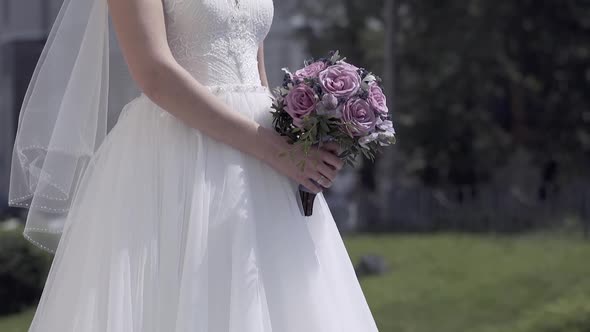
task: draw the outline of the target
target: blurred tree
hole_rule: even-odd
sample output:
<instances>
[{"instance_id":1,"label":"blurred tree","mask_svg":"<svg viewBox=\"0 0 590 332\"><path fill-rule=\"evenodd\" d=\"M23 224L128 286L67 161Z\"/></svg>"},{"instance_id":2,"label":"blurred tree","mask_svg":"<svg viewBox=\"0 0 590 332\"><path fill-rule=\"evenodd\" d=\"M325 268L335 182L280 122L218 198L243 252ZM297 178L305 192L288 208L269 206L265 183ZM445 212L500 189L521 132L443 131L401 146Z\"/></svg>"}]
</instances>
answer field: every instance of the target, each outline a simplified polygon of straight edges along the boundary
<instances>
[{"instance_id":1,"label":"blurred tree","mask_svg":"<svg viewBox=\"0 0 590 332\"><path fill-rule=\"evenodd\" d=\"M395 100L395 82L397 78L396 66L397 22L398 4L400 3L396 0L385 0L384 2L383 15L385 28L384 35L384 47L383 72L381 76L383 80L385 92L389 101ZM395 104L390 102L389 107L391 113L395 113Z\"/></svg>"},{"instance_id":2,"label":"blurred tree","mask_svg":"<svg viewBox=\"0 0 590 332\"><path fill-rule=\"evenodd\" d=\"M332 49L340 49L351 61L363 64L370 70L381 73L388 67L384 65L384 42L388 25L385 19L393 17L395 26L396 59L395 110L394 118L400 138L398 145L406 154L408 171L416 175L427 185L436 187L455 186L470 186L477 195L477 185L488 180L513 152L524 148L536 156L533 170L540 172L549 165L561 173L587 172L590 153L590 24L590 2L584 0L499 2L488 0L453 0L442 2L431 0L396 0L394 6L387 7L384 0L373 1L353 0L300 0L305 19L301 29L312 54L321 55ZM368 190L374 189L373 168L368 164L360 171ZM394 8L394 16L383 8Z\"/></svg>"}]
</instances>

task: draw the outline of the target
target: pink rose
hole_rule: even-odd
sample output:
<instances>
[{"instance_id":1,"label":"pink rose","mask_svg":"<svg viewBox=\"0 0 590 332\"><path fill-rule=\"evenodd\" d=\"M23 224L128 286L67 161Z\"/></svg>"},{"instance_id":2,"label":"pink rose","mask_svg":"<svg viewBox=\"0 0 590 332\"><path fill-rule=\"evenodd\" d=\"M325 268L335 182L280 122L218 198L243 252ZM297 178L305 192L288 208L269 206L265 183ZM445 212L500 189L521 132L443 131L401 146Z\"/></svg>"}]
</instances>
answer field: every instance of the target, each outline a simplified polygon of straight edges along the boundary
<instances>
[{"instance_id":1,"label":"pink rose","mask_svg":"<svg viewBox=\"0 0 590 332\"><path fill-rule=\"evenodd\" d=\"M326 64L322 61L318 61L313 63L312 63L305 67L296 71L294 75L294 77L295 77L302 80L306 78L310 78L317 77L320 72L326 68Z\"/></svg>"},{"instance_id":2,"label":"pink rose","mask_svg":"<svg viewBox=\"0 0 590 332\"><path fill-rule=\"evenodd\" d=\"M300 127L303 125L303 117L306 115L311 113L316 108L317 100L316 96L313 90L308 86L304 84L301 84L291 89L285 98L286 106L286 110L289 115L293 118L293 122L295 126Z\"/></svg>"},{"instance_id":3,"label":"pink rose","mask_svg":"<svg viewBox=\"0 0 590 332\"><path fill-rule=\"evenodd\" d=\"M373 83L369 86L368 95L367 99L369 103L378 114L383 115L387 115L389 111L386 102L386 97L383 92L379 85Z\"/></svg>"},{"instance_id":4,"label":"pink rose","mask_svg":"<svg viewBox=\"0 0 590 332\"><path fill-rule=\"evenodd\" d=\"M369 104L365 100L358 98L352 98L345 103L342 112L342 119L346 124L346 131L352 136L365 136L373 131L374 131L377 119L376 115Z\"/></svg>"},{"instance_id":5,"label":"pink rose","mask_svg":"<svg viewBox=\"0 0 590 332\"><path fill-rule=\"evenodd\" d=\"M347 67L355 71L356 72L359 68L356 66L347 62L343 61L339 61L338 63L343 66Z\"/></svg>"},{"instance_id":6,"label":"pink rose","mask_svg":"<svg viewBox=\"0 0 590 332\"><path fill-rule=\"evenodd\" d=\"M329 93L337 97L344 97L348 98L354 96L359 90L361 83L361 79L354 66L346 63L342 63L340 64L334 65L327 68L319 73L319 77L320 83L325 92Z\"/></svg>"}]
</instances>

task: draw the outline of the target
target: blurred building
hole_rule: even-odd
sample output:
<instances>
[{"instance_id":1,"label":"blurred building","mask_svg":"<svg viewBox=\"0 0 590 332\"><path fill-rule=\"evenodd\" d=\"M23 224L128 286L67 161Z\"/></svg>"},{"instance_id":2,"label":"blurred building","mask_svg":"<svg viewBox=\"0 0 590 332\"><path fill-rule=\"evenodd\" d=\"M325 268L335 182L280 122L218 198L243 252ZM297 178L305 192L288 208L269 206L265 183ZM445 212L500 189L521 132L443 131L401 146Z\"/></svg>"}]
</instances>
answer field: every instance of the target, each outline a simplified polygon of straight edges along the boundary
<instances>
[{"instance_id":1,"label":"blurred building","mask_svg":"<svg viewBox=\"0 0 590 332\"><path fill-rule=\"evenodd\" d=\"M23 98L36 63L52 23L58 12L62 0L1 0L0 5L0 152L0 210L6 206L7 192L13 140L17 124L19 103Z\"/></svg>"},{"instance_id":2,"label":"blurred building","mask_svg":"<svg viewBox=\"0 0 590 332\"><path fill-rule=\"evenodd\" d=\"M0 216L6 206L13 141L17 126L19 110L37 61L52 25L63 0L0 0L0 7ZM290 8L295 5L295 1L275 2L275 15L273 27L265 43L266 59L266 64L271 85L277 85L282 79L281 67L294 67L302 63L305 58L303 44L297 41L293 34L292 23L289 16ZM112 64L116 66L125 64Z\"/></svg>"}]
</instances>

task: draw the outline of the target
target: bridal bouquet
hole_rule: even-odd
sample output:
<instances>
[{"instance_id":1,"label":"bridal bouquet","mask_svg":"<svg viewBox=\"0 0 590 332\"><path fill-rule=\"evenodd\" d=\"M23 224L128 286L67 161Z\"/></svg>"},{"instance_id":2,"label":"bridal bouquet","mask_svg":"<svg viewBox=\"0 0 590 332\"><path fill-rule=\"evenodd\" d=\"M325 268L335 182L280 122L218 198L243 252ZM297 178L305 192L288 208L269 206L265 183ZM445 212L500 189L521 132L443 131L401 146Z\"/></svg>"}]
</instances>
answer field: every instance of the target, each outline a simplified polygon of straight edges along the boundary
<instances>
[{"instance_id":1,"label":"bridal bouquet","mask_svg":"<svg viewBox=\"0 0 590 332\"><path fill-rule=\"evenodd\" d=\"M306 60L304 67L293 73L283 67L285 73L283 84L275 89L272 108L273 124L277 132L288 137L293 144L301 146L305 154L308 154L311 148L333 140L338 143L342 151L339 156L347 164L354 166L355 159L361 154L372 161L382 148L395 143L395 133L381 85L381 79L367 70L350 64L335 51L326 58ZM299 191L305 216L311 216L315 195L303 186L299 186ZM303 169L305 165L305 160L297 165Z\"/></svg>"}]
</instances>

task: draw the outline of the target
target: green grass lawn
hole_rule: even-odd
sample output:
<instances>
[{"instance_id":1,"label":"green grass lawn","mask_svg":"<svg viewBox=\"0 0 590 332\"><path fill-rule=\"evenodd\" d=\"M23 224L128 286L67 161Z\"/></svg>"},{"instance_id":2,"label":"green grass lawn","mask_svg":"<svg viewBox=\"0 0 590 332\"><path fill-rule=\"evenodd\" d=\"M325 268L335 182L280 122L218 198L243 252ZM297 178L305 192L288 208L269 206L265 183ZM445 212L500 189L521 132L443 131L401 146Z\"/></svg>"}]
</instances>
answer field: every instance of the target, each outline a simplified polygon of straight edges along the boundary
<instances>
[{"instance_id":1,"label":"green grass lawn","mask_svg":"<svg viewBox=\"0 0 590 332\"><path fill-rule=\"evenodd\" d=\"M384 276L362 278L362 285L381 332L518 332L523 319L555 303L562 303L586 294L590 300L590 243L577 238L557 235L532 235L516 237L503 237L447 234L443 235L392 235L374 236L364 235L345 238L352 259L355 263L362 254L373 253L386 256L392 271ZM32 310L22 314L0 319L0 332L25 332L32 317ZM538 330L532 332L585 332L590 330L573 328L565 330L554 329Z\"/></svg>"},{"instance_id":2,"label":"green grass lawn","mask_svg":"<svg viewBox=\"0 0 590 332\"><path fill-rule=\"evenodd\" d=\"M360 254L370 252L386 255L392 268L390 275L362 280L363 289L377 321L381 332L515 332L523 319L553 303L578 297L582 293L590 295L590 243L577 238L554 235L541 235L518 237L505 237L462 235L401 235L397 236L361 236L348 238L346 242L352 259L356 261ZM556 330L547 329L546 332L585 332L590 330L586 329Z\"/></svg>"},{"instance_id":3,"label":"green grass lawn","mask_svg":"<svg viewBox=\"0 0 590 332\"><path fill-rule=\"evenodd\" d=\"M0 318L0 332L26 332L33 317L34 313L34 309L30 309L20 314Z\"/></svg>"}]
</instances>

